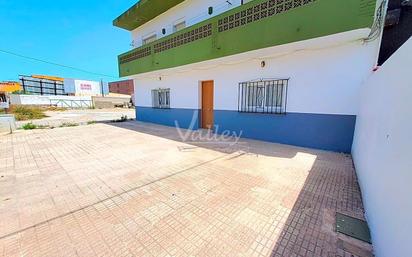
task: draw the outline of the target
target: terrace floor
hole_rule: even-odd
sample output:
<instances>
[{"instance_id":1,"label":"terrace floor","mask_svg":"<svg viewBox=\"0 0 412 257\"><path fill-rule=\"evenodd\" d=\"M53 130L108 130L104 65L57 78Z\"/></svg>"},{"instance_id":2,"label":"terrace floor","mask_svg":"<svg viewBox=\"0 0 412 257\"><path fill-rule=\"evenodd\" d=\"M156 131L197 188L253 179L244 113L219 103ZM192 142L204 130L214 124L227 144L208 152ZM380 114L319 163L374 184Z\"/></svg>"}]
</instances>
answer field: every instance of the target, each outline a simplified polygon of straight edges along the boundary
<instances>
[{"instance_id":1,"label":"terrace floor","mask_svg":"<svg viewBox=\"0 0 412 257\"><path fill-rule=\"evenodd\" d=\"M335 211L363 218L363 206L356 177L350 156L329 152L243 139L236 143L223 141L207 142L182 142L177 129L134 122L114 123L45 130L20 131L12 135L0 136L0 256L222 256L371 256L371 245L334 233Z\"/></svg>"}]
</instances>

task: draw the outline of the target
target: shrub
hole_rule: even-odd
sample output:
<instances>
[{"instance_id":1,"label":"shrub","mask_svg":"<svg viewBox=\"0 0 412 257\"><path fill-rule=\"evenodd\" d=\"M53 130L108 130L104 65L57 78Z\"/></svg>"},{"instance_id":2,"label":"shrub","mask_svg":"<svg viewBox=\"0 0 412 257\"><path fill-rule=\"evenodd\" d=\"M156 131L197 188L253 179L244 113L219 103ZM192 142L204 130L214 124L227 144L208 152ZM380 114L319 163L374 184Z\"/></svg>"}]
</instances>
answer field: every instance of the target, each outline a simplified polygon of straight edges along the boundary
<instances>
[{"instance_id":1,"label":"shrub","mask_svg":"<svg viewBox=\"0 0 412 257\"><path fill-rule=\"evenodd\" d=\"M70 122L65 122L61 124L60 127L74 127L79 126L79 124Z\"/></svg>"},{"instance_id":2,"label":"shrub","mask_svg":"<svg viewBox=\"0 0 412 257\"><path fill-rule=\"evenodd\" d=\"M22 106L11 106L10 111L10 113L14 114L16 119L16 120L20 121L36 119L41 119L47 117L42 109L38 107Z\"/></svg>"},{"instance_id":3,"label":"shrub","mask_svg":"<svg viewBox=\"0 0 412 257\"><path fill-rule=\"evenodd\" d=\"M22 126L22 129L27 130L32 130L37 128L37 125L34 124L30 122L31 123L27 123Z\"/></svg>"},{"instance_id":4,"label":"shrub","mask_svg":"<svg viewBox=\"0 0 412 257\"><path fill-rule=\"evenodd\" d=\"M67 111L67 108L63 107L53 106L47 106L49 107L44 107L44 110L49 111Z\"/></svg>"}]
</instances>

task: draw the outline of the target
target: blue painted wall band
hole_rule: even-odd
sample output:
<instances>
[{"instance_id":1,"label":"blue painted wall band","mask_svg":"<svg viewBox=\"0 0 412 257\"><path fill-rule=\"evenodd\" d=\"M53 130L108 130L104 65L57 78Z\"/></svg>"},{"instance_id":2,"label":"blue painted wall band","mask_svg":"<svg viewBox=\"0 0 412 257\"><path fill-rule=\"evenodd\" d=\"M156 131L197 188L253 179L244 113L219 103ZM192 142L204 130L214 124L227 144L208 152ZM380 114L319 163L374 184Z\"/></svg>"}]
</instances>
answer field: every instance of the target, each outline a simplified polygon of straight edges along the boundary
<instances>
[{"instance_id":1,"label":"blue painted wall band","mask_svg":"<svg viewBox=\"0 0 412 257\"><path fill-rule=\"evenodd\" d=\"M350 153L352 145L356 119L355 115L316 114L304 113L289 113L282 115L251 113L242 113L235 111L214 110L214 117L215 126L218 126L218 133L225 130L234 131L239 134L242 130L242 137L266 141L340 152ZM199 120L200 110L196 109L156 109L148 107L136 107L137 120L145 122L149 122L169 126L175 126L175 121L178 121L179 127L189 129L195 112L196 121L193 129L199 129Z\"/></svg>"},{"instance_id":2,"label":"blue painted wall band","mask_svg":"<svg viewBox=\"0 0 412 257\"><path fill-rule=\"evenodd\" d=\"M199 129L199 123L198 119L199 115L199 109L186 109L180 108L162 109L147 107L142 107L136 106L136 119L139 121L154 123L167 126L171 126L175 127L176 120L180 128L188 129L190 127L194 113L195 113L196 119L193 129L195 130Z\"/></svg>"}]
</instances>

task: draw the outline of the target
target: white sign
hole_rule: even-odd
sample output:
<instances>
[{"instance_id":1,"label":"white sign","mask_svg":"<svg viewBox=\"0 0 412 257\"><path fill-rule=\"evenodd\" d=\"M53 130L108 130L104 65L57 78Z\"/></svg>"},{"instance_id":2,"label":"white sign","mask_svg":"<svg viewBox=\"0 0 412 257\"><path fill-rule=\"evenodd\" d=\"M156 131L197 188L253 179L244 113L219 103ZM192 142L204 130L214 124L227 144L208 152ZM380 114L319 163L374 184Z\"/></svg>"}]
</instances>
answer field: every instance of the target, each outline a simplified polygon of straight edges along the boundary
<instances>
[{"instance_id":1,"label":"white sign","mask_svg":"<svg viewBox=\"0 0 412 257\"><path fill-rule=\"evenodd\" d=\"M79 85L81 86L80 87L82 91L92 91L92 85L88 83L83 83Z\"/></svg>"},{"instance_id":2,"label":"white sign","mask_svg":"<svg viewBox=\"0 0 412 257\"><path fill-rule=\"evenodd\" d=\"M73 94L77 96L97 96L101 95L101 83L98 81L77 80L76 80L77 79L65 79L64 82L65 93Z\"/></svg>"},{"instance_id":3,"label":"white sign","mask_svg":"<svg viewBox=\"0 0 412 257\"><path fill-rule=\"evenodd\" d=\"M75 94L78 96L93 96L100 95L101 93L101 87L100 82L94 81L76 80L74 81L75 87Z\"/></svg>"}]
</instances>

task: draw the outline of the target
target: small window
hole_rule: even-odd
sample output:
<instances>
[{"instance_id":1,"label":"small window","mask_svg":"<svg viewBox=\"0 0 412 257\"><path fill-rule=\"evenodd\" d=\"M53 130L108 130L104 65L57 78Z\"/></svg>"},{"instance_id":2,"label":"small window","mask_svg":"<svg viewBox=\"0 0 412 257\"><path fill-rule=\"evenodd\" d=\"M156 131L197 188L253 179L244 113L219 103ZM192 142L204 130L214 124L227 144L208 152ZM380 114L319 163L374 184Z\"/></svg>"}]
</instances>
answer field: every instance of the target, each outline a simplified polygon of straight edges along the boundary
<instances>
[{"instance_id":1,"label":"small window","mask_svg":"<svg viewBox=\"0 0 412 257\"><path fill-rule=\"evenodd\" d=\"M155 34L152 35L147 37L143 39L143 45L145 45L155 41L157 39L157 35Z\"/></svg>"},{"instance_id":2,"label":"small window","mask_svg":"<svg viewBox=\"0 0 412 257\"><path fill-rule=\"evenodd\" d=\"M181 21L181 22L175 24L173 28L174 29L174 33L175 32L179 31L185 28L186 27L186 23L185 21Z\"/></svg>"},{"instance_id":3,"label":"small window","mask_svg":"<svg viewBox=\"0 0 412 257\"><path fill-rule=\"evenodd\" d=\"M280 80L266 80L245 82L239 83L239 91L238 108L239 112L266 113L281 114L285 114L286 112L287 95L288 79L282 79Z\"/></svg>"},{"instance_id":4,"label":"small window","mask_svg":"<svg viewBox=\"0 0 412 257\"><path fill-rule=\"evenodd\" d=\"M152 90L152 107L155 108L170 108L170 89L156 89Z\"/></svg>"}]
</instances>

